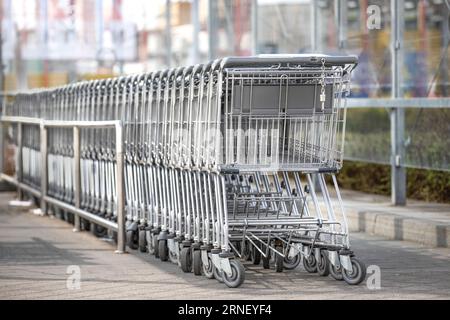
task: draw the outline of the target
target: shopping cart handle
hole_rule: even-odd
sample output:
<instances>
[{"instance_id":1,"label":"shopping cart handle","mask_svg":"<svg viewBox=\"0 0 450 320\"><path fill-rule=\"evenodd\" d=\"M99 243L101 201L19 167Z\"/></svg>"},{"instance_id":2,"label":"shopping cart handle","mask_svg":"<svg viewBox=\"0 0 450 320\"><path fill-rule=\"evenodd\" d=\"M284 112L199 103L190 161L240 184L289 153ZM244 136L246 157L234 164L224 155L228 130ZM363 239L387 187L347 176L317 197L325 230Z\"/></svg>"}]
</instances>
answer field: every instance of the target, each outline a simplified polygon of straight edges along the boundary
<instances>
[{"instance_id":1,"label":"shopping cart handle","mask_svg":"<svg viewBox=\"0 0 450 320\"><path fill-rule=\"evenodd\" d=\"M302 54L294 55L283 55L263 55L244 57L228 57L223 59L221 65L222 68L251 67L256 67L276 65L290 65L321 66L322 64L322 57L325 61L325 66L344 66L350 64L356 65L358 62L358 58L356 55L336 56L317 54L306 55Z\"/></svg>"},{"instance_id":2,"label":"shopping cart handle","mask_svg":"<svg viewBox=\"0 0 450 320\"><path fill-rule=\"evenodd\" d=\"M319 168L318 171L320 173L337 173L338 171L338 169L336 168Z\"/></svg>"},{"instance_id":3,"label":"shopping cart handle","mask_svg":"<svg viewBox=\"0 0 450 320\"><path fill-rule=\"evenodd\" d=\"M220 173L225 174L239 174L239 169L229 168L221 168L220 171Z\"/></svg>"}]
</instances>

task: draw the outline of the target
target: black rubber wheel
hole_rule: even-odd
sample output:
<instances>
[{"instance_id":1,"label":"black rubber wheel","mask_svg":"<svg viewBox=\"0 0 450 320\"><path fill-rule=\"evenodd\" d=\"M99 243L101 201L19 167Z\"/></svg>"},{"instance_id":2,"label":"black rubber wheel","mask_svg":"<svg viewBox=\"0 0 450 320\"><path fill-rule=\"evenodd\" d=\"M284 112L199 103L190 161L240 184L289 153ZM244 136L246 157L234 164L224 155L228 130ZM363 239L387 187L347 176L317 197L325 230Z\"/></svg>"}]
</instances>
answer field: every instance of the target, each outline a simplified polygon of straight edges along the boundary
<instances>
[{"instance_id":1,"label":"black rubber wheel","mask_svg":"<svg viewBox=\"0 0 450 320\"><path fill-rule=\"evenodd\" d=\"M297 268L301 261L301 256L302 255L298 254L291 258L290 259L287 255L284 259L283 264L284 269L288 270L292 270L296 268Z\"/></svg>"},{"instance_id":2,"label":"black rubber wheel","mask_svg":"<svg viewBox=\"0 0 450 320\"><path fill-rule=\"evenodd\" d=\"M249 261L251 260L251 256L250 243L246 241L243 241L241 245L244 249L242 255L242 259L245 261Z\"/></svg>"},{"instance_id":3,"label":"black rubber wheel","mask_svg":"<svg viewBox=\"0 0 450 320\"><path fill-rule=\"evenodd\" d=\"M183 247L181 250L180 255L180 260L181 268L185 273L191 272L192 268L191 249L190 247Z\"/></svg>"},{"instance_id":4,"label":"black rubber wheel","mask_svg":"<svg viewBox=\"0 0 450 320\"><path fill-rule=\"evenodd\" d=\"M363 263L356 258L355 257L351 257L352 268L352 272L349 272L343 268L342 267L342 272L343 278L348 284L352 285L356 285L360 283L365 279L366 275L366 269L364 263Z\"/></svg>"},{"instance_id":5,"label":"black rubber wheel","mask_svg":"<svg viewBox=\"0 0 450 320\"><path fill-rule=\"evenodd\" d=\"M149 254L150 254L154 255L155 251L153 243L153 235L150 231L146 231L147 249Z\"/></svg>"},{"instance_id":6,"label":"black rubber wheel","mask_svg":"<svg viewBox=\"0 0 450 320\"><path fill-rule=\"evenodd\" d=\"M193 273L198 276L201 275L202 275L202 268L201 251L199 250L194 250L193 253L192 266L193 264Z\"/></svg>"},{"instance_id":7,"label":"black rubber wheel","mask_svg":"<svg viewBox=\"0 0 450 320\"><path fill-rule=\"evenodd\" d=\"M147 252L147 246L146 235L146 231L144 230L139 230L138 239L138 243L139 251L144 253Z\"/></svg>"},{"instance_id":8,"label":"black rubber wheel","mask_svg":"<svg viewBox=\"0 0 450 320\"><path fill-rule=\"evenodd\" d=\"M208 256L208 264L206 265L202 263L202 270L205 277L209 279L213 279L214 277L214 273L213 271L214 267L212 262L210 258Z\"/></svg>"},{"instance_id":9,"label":"black rubber wheel","mask_svg":"<svg viewBox=\"0 0 450 320\"><path fill-rule=\"evenodd\" d=\"M81 230L88 231L90 231L92 225L89 221L85 219L81 219L80 224L81 222Z\"/></svg>"},{"instance_id":10,"label":"black rubber wheel","mask_svg":"<svg viewBox=\"0 0 450 320\"><path fill-rule=\"evenodd\" d=\"M261 254L257 248L253 247L251 249L251 260L254 265L259 265L261 260Z\"/></svg>"},{"instance_id":11,"label":"black rubber wheel","mask_svg":"<svg viewBox=\"0 0 450 320\"><path fill-rule=\"evenodd\" d=\"M329 266L330 276L336 280L341 281L343 280L342 269L342 267L341 266L337 267L330 263Z\"/></svg>"},{"instance_id":12,"label":"black rubber wheel","mask_svg":"<svg viewBox=\"0 0 450 320\"><path fill-rule=\"evenodd\" d=\"M283 271L284 257L278 254L276 254L275 257L275 271L277 272L281 272ZM283 252L283 247L279 246L278 245L275 249L279 252Z\"/></svg>"},{"instance_id":13,"label":"black rubber wheel","mask_svg":"<svg viewBox=\"0 0 450 320\"><path fill-rule=\"evenodd\" d=\"M178 257L176 253L177 252L173 252L169 249L168 251L170 263L171 262L175 264L178 264L179 260L178 262ZM174 246L179 246L178 242L175 242Z\"/></svg>"},{"instance_id":14,"label":"black rubber wheel","mask_svg":"<svg viewBox=\"0 0 450 320\"><path fill-rule=\"evenodd\" d=\"M134 240L135 234L134 236L134 232L131 230L130 230L126 232L126 243L129 248L135 250L137 249L137 246ZM96 229L96 226L93 227Z\"/></svg>"},{"instance_id":15,"label":"black rubber wheel","mask_svg":"<svg viewBox=\"0 0 450 320\"><path fill-rule=\"evenodd\" d=\"M153 236L153 246L152 244L154 252L153 253L157 259L158 257L159 259L159 242L157 238L157 236L155 233Z\"/></svg>"},{"instance_id":16,"label":"black rubber wheel","mask_svg":"<svg viewBox=\"0 0 450 320\"><path fill-rule=\"evenodd\" d=\"M93 232L95 236L101 238L101 237L105 237L107 234L107 229L103 227L96 224L91 224L91 229L93 226L94 230Z\"/></svg>"},{"instance_id":17,"label":"black rubber wheel","mask_svg":"<svg viewBox=\"0 0 450 320\"><path fill-rule=\"evenodd\" d=\"M118 236L117 232L113 231L112 231L111 235L111 239L113 240L116 245L118 240Z\"/></svg>"},{"instance_id":18,"label":"black rubber wheel","mask_svg":"<svg viewBox=\"0 0 450 320\"><path fill-rule=\"evenodd\" d=\"M160 257L161 261L167 261L168 259L168 253L167 240L159 240L158 247L159 259Z\"/></svg>"},{"instance_id":19,"label":"black rubber wheel","mask_svg":"<svg viewBox=\"0 0 450 320\"><path fill-rule=\"evenodd\" d=\"M75 223L75 219L73 214L72 213L66 212L66 218L67 216L66 220L68 223L73 224Z\"/></svg>"},{"instance_id":20,"label":"black rubber wheel","mask_svg":"<svg viewBox=\"0 0 450 320\"><path fill-rule=\"evenodd\" d=\"M314 254L310 254L310 255L307 259L306 256L303 260L303 265L306 271L310 273L316 273L317 271L317 262L315 258Z\"/></svg>"},{"instance_id":21,"label":"black rubber wheel","mask_svg":"<svg viewBox=\"0 0 450 320\"><path fill-rule=\"evenodd\" d=\"M222 283L223 281L223 272L218 270L214 265L213 267L213 275L216 280Z\"/></svg>"},{"instance_id":22,"label":"black rubber wheel","mask_svg":"<svg viewBox=\"0 0 450 320\"><path fill-rule=\"evenodd\" d=\"M245 270L241 262L235 259L230 259L230 266L232 271L232 275L228 276L224 271L223 274L223 278L222 276L223 281L228 287L232 288L236 288L238 287L244 282L245 278Z\"/></svg>"},{"instance_id":23,"label":"black rubber wheel","mask_svg":"<svg viewBox=\"0 0 450 320\"><path fill-rule=\"evenodd\" d=\"M317 271L320 276L328 276L329 274L329 265L330 263L328 259L328 256L325 250L321 250L320 253L320 258L318 262L317 260Z\"/></svg>"},{"instance_id":24,"label":"black rubber wheel","mask_svg":"<svg viewBox=\"0 0 450 320\"><path fill-rule=\"evenodd\" d=\"M267 257L262 257L262 264L264 269L270 269L270 258L271 260L270 250L267 255Z\"/></svg>"}]
</instances>

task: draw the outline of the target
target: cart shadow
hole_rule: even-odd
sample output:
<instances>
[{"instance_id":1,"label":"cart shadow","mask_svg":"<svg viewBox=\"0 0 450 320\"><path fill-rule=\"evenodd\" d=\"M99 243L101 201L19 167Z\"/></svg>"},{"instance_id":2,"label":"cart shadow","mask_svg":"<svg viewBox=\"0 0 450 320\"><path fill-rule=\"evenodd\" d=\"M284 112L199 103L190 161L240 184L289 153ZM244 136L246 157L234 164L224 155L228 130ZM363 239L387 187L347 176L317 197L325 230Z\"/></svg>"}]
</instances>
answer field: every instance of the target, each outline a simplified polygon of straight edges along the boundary
<instances>
[{"instance_id":1,"label":"cart shadow","mask_svg":"<svg viewBox=\"0 0 450 320\"><path fill-rule=\"evenodd\" d=\"M81 253L72 248L68 249L61 248L62 242L57 243L48 241L37 237L32 237L31 241L11 242L0 242L0 266L53 266L76 265L93 265L93 263Z\"/></svg>"}]
</instances>

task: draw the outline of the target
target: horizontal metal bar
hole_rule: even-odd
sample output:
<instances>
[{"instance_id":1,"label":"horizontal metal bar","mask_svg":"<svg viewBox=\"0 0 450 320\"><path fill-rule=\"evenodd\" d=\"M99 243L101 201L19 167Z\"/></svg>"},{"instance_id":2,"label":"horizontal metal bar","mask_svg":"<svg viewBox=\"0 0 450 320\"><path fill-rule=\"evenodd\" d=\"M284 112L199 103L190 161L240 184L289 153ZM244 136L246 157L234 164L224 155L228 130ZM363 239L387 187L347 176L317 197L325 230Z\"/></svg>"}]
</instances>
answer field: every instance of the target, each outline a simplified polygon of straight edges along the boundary
<instances>
[{"instance_id":1,"label":"horizontal metal bar","mask_svg":"<svg viewBox=\"0 0 450 320\"><path fill-rule=\"evenodd\" d=\"M26 117L12 116L2 116L1 119L2 122L24 123L29 124L34 124L39 125L41 124L43 120L39 118Z\"/></svg>"},{"instance_id":2,"label":"horizontal metal bar","mask_svg":"<svg viewBox=\"0 0 450 320\"><path fill-rule=\"evenodd\" d=\"M77 208L71 205L56 199L48 196L44 196L44 201L52 204L60 208L71 212L83 218L106 228L116 231L118 230L118 224L114 222L104 219L98 216L83 210ZM37 197L41 198L41 192L25 184L18 182L15 178L5 174L1 172L0 177L1 179L16 186L21 189L32 194Z\"/></svg>"},{"instance_id":3,"label":"horizontal metal bar","mask_svg":"<svg viewBox=\"0 0 450 320\"><path fill-rule=\"evenodd\" d=\"M46 127L94 127L99 128L114 127L119 126L121 122L119 120L101 121L66 121L48 120L44 120L42 124Z\"/></svg>"},{"instance_id":4,"label":"horizontal metal bar","mask_svg":"<svg viewBox=\"0 0 450 320\"><path fill-rule=\"evenodd\" d=\"M38 118L27 117L9 116L2 116L0 120L3 122L10 122L41 125L45 127L94 127L98 128L115 127L120 126L121 122L120 120L94 121L71 121L49 120L45 120Z\"/></svg>"},{"instance_id":5,"label":"horizontal metal bar","mask_svg":"<svg viewBox=\"0 0 450 320\"><path fill-rule=\"evenodd\" d=\"M64 210L68 211L94 223L114 231L118 231L118 224L114 222L104 219L96 215L75 207L75 206L66 203L48 196L44 196L44 200L48 203L52 204Z\"/></svg>"},{"instance_id":6,"label":"horizontal metal bar","mask_svg":"<svg viewBox=\"0 0 450 320\"><path fill-rule=\"evenodd\" d=\"M41 192L23 183L18 182L15 178L3 173L0 174L0 179L6 181L6 182L14 185L20 189L32 194L35 196L40 198L41 196Z\"/></svg>"},{"instance_id":7,"label":"horizontal metal bar","mask_svg":"<svg viewBox=\"0 0 450 320\"><path fill-rule=\"evenodd\" d=\"M352 108L415 108L450 108L450 98L384 98L350 98L347 102L347 107Z\"/></svg>"}]
</instances>

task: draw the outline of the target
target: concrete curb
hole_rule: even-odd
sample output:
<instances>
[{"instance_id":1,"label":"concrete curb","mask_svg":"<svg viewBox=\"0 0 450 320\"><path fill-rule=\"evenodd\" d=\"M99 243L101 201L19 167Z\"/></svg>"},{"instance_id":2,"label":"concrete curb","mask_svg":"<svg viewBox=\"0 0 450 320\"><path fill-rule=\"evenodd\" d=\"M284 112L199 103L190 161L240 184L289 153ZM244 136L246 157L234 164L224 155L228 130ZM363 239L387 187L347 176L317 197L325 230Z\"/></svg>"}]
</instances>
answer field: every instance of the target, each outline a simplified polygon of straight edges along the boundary
<instances>
[{"instance_id":1,"label":"concrete curb","mask_svg":"<svg viewBox=\"0 0 450 320\"><path fill-rule=\"evenodd\" d=\"M369 234L381 236L395 240L405 240L414 242L433 247L449 247L450 239L449 240L450 230L450 225L430 220L413 218L392 214L373 211L359 211L354 208L346 208L346 212L350 231L354 231L365 232Z\"/></svg>"}]
</instances>

